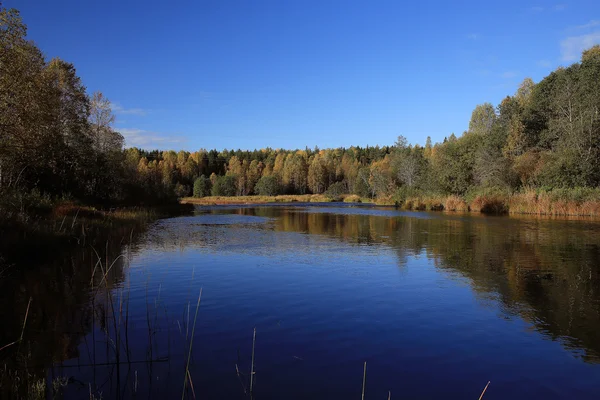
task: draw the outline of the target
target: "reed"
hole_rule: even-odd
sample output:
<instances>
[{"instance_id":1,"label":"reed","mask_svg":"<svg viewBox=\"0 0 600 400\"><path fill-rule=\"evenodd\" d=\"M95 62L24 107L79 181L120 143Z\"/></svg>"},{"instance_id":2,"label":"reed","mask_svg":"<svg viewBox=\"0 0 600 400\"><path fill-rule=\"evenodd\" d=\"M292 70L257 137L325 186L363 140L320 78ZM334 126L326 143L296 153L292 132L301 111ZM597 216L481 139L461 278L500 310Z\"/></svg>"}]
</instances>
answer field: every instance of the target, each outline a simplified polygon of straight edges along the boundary
<instances>
[{"instance_id":1,"label":"reed","mask_svg":"<svg viewBox=\"0 0 600 400\"><path fill-rule=\"evenodd\" d=\"M192 352L194 337L196 323L202 294L202 287L199 292L193 325L190 340L188 354L185 371L182 395L182 400L184 399L185 395L188 378L190 376L189 369Z\"/></svg>"},{"instance_id":2,"label":"reed","mask_svg":"<svg viewBox=\"0 0 600 400\"><path fill-rule=\"evenodd\" d=\"M250 385L250 393L251 397L253 396L254 380L255 371L254 368L255 351L256 335L256 328L254 328L253 335L253 342L252 349L251 364Z\"/></svg>"},{"instance_id":3,"label":"reed","mask_svg":"<svg viewBox=\"0 0 600 400\"><path fill-rule=\"evenodd\" d=\"M448 211L459 212L465 212L469 211L468 205L461 197L454 195L450 195L445 199L444 204L444 210Z\"/></svg>"},{"instance_id":4,"label":"reed","mask_svg":"<svg viewBox=\"0 0 600 400\"><path fill-rule=\"evenodd\" d=\"M365 360L364 365L363 375L362 390L362 400L364 400L365 396L366 379L367 363Z\"/></svg>"},{"instance_id":5,"label":"reed","mask_svg":"<svg viewBox=\"0 0 600 400\"><path fill-rule=\"evenodd\" d=\"M577 216L600 217L600 189L581 188L567 189L557 189L546 191L531 188L527 188L522 191L513 195L509 199L508 204L509 212L515 214L529 214L559 216Z\"/></svg>"},{"instance_id":6,"label":"reed","mask_svg":"<svg viewBox=\"0 0 600 400\"><path fill-rule=\"evenodd\" d=\"M16 344L20 344L22 342L29 313L30 306L32 301L32 299L30 296L26 311L22 328L20 338L12 342L1 347L0 346L0 351L1 351L12 346Z\"/></svg>"},{"instance_id":7,"label":"reed","mask_svg":"<svg viewBox=\"0 0 600 400\"><path fill-rule=\"evenodd\" d=\"M482 399L487 389L490 384L490 381L488 381L488 382L484 388L479 398L479 400L483 400Z\"/></svg>"}]
</instances>

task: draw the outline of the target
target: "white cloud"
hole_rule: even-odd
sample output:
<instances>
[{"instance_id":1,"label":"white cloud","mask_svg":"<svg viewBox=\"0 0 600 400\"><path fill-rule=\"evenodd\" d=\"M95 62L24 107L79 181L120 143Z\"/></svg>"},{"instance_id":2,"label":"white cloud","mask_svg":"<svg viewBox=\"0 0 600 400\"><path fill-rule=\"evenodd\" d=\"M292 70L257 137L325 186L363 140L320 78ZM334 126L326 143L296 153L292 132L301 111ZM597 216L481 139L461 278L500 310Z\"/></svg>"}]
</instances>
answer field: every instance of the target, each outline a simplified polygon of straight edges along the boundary
<instances>
[{"instance_id":1,"label":"white cloud","mask_svg":"<svg viewBox=\"0 0 600 400\"><path fill-rule=\"evenodd\" d=\"M123 107L117 103L114 103L112 107L113 111L115 114L124 115L131 115L144 116L147 114L147 110L146 110L139 108L135 108L127 109Z\"/></svg>"},{"instance_id":2,"label":"white cloud","mask_svg":"<svg viewBox=\"0 0 600 400\"><path fill-rule=\"evenodd\" d=\"M147 131L145 130L134 128L116 128L116 131L120 132L125 138L125 147L137 147L149 149L155 149L157 148L164 149L187 142L187 138L177 135L173 135Z\"/></svg>"},{"instance_id":3,"label":"white cloud","mask_svg":"<svg viewBox=\"0 0 600 400\"><path fill-rule=\"evenodd\" d=\"M557 4L553 6L553 10L556 11L562 11L566 9L566 5L564 4Z\"/></svg>"},{"instance_id":4,"label":"white cloud","mask_svg":"<svg viewBox=\"0 0 600 400\"><path fill-rule=\"evenodd\" d=\"M473 40L477 40L482 36L478 33L471 33L467 35L467 38Z\"/></svg>"},{"instance_id":5,"label":"white cloud","mask_svg":"<svg viewBox=\"0 0 600 400\"><path fill-rule=\"evenodd\" d=\"M567 37L566 39L562 40L560 44L561 50L561 56L563 61L575 61L579 59L583 51L597 44L600 44L600 31L598 31L582 35Z\"/></svg>"},{"instance_id":6,"label":"white cloud","mask_svg":"<svg viewBox=\"0 0 600 400\"><path fill-rule=\"evenodd\" d=\"M540 6L533 6L535 7L531 7L530 10L534 12L541 12L545 10L545 8Z\"/></svg>"}]
</instances>

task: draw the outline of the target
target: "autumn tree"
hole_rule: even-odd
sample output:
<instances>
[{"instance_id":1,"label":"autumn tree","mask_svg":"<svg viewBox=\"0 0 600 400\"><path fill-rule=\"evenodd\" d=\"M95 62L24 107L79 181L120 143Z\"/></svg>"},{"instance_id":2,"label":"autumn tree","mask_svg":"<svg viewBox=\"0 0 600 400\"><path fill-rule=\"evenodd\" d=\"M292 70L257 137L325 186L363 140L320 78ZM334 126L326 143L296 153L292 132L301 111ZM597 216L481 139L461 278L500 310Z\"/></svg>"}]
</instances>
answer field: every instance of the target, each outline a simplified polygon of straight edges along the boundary
<instances>
[{"instance_id":1,"label":"autumn tree","mask_svg":"<svg viewBox=\"0 0 600 400\"><path fill-rule=\"evenodd\" d=\"M307 179L308 187L312 193L319 194L324 192L328 186L329 176L326 166L326 161L317 153L313 158L308 169L308 174Z\"/></svg>"}]
</instances>

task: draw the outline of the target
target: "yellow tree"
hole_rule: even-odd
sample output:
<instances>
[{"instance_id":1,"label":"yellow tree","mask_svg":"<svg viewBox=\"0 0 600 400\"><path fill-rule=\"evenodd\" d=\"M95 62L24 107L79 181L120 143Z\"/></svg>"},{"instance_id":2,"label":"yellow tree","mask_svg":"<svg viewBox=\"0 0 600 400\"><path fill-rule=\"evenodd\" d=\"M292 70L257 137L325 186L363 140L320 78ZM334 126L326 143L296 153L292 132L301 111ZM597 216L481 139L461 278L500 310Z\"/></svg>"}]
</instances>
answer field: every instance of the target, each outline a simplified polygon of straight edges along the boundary
<instances>
[{"instance_id":1,"label":"yellow tree","mask_svg":"<svg viewBox=\"0 0 600 400\"><path fill-rule=\"evenodd\" d=\"M305 158L302 153L289 153L285 160L283 171L283 185L296 193L301 194L306 193L307 185L307 170L308 170Z\"/></svg>"},{"instance_id":2,"label":"yellow tree","mask_svg":"<svg viewBox=\"0 0 600 400\"><path fill-rule=\"evenodd\" d=\"M316 154L310 163L308 170L308 187L312 193L318 194L323 193L326 189L328 182L328 177L327 170L325 166L325 162L326 162L320 154Z\"/></svg>"},{"instance_id":3,"label":"yellow tree","mask_svg":"<svg viewBox=\"0 0 600 400\"><path fill-rule=\"evenodd\" d=\"M247 172L247 177L246 194L249 194L254 191L254 187L260 178L264 167L263 163L256 160L252 160L248 167Z\"/></svg>"}]
</instances>

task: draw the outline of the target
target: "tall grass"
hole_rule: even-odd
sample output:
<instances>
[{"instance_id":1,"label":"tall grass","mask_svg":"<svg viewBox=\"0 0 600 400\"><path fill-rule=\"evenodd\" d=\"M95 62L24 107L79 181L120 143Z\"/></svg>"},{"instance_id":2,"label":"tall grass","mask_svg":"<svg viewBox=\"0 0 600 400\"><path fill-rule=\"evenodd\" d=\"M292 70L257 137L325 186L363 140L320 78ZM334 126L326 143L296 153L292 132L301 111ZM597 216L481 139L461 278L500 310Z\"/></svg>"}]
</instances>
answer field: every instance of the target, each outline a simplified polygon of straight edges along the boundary
<instances>
[{"instance_id":1,"label":"tall grass","mask_svg":"<svg viewBox=\"0 0 600 400\"><path fill-rule=\"evenodd\" d=\"M266 196L257 195L241 196L210 196L199 198L188 197L180 199L182 204L209 205L236 205L280 203L289 203L300 202L304 203L317 202L364 202L365 200L356 195L342 194L337 195L326 193L322 194L288 195Z\"/></svg>"},{"instance_id":2,"label":"tall grass","mask_svg":"<svg viewBox=\"0 0 600 400\"><path fill-rule=\"evenodd\" d=\"M470 210L465 200L458 196L454 195L449 195L445 200L444 205L444 209L448 211L459 212L466 212Z\"/></svg>"},{"instance_id":3,"label":"tall grass","mask_svg":"<svg viewBox=\"0 0 600 400\"><path fill-rule=\"evenodd\" d=\"M600 217L600 188L583 188L547 190L530 188L527 188L522 191L511 196L508 201L508 208L511 213L562 216L581 216Z\"/></svg>"},{"instance_id":4,"label":"tall grass","mask_svg":"<svg viewBox=\"0 0 600 400\"><path fill-rule=\"evenodd\" d=\"M546 190L540 189L526 188L519 192L511 193L495 190L483 190L473 192L464 196L452 195L446 196L435 194L421 193L417 191L403 192L390 199L384 199L383 203L389 205L395 205L407 210L428 211L470 212L488 214L526 214L560 216L577 216L600 217L600 188L583 188Z\"/></svg>"}]
</instances>

